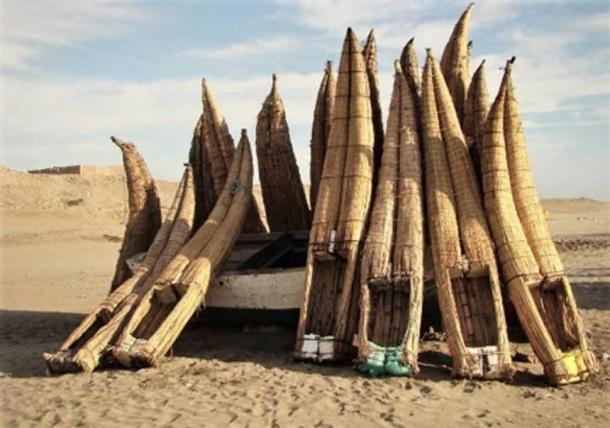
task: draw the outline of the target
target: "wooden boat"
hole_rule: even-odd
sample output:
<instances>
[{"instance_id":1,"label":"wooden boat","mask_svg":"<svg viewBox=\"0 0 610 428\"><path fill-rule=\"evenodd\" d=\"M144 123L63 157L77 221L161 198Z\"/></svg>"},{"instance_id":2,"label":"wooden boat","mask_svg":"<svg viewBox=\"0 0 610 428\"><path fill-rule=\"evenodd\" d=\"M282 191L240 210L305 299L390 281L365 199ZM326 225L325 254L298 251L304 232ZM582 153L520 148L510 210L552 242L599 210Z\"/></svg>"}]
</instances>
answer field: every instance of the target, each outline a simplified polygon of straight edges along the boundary
<instances>
[{"instance_id":1,"label":"wooden boat","mask_svg":"<svg viewBox=\"0 0 610 428\"><path fill-rule=\"evenodd\" d=\"M352 338L357 328L359 287L355 283L359 248L368 214L372 190L374 133L371 112L370 94L365 62L356 35L348 28L342 51L331 128L309 241L305 285L296 338L295 357L304 359L325 360L349 358L353 355Z\"/></svg>"},{"instance_id":2,"label":"wooden boat","mask_svg":"<svg viewBox=\"0 0 610 428\"><path fill-rule=\"evenodd\" d=\"M475 3L471 3L460 17L453 30L449 40L446 45L443 52L440 66L445 80L454 103L459 122L463 125L466 98L470 80L470 68L469 35L470 17Z\"/></svg>"},{"instance_id":3,"label":"wooden boat","mask_svg":"<svg viewBox=\"0 0 610 428\"><path fill-rule=\"evenodd\" d=\"M423 80L423 136L426 166L427 205L435 275L443 320L453 361L453 370L456 375L465 377L508 378L513 374L498 272L496 267L494 250L480 194L480 189L475 175L453 103L443 76L430 51L428 51Z\"/></svg>"},{"instance_id":4,"label":"wooden boat","mask_svg":"<svg viewBox=\"0 0 610 428\"><path fill-rule=\"evenodd\" d=\"M99 365L106 348L114 343L131 309L151 285L151 281L176 253L189 237L193 221L194 211L194 195L192 171L187 167L168 213L147 252L143 261L135 270L132 276L108 295L104 301L91 313L87 316L62 344L58 352L51 354L45 353L43 356L51 372L58 373L83 371L91 372Z\"/></svg>"},{"instance_id":5,"label":"wooden boat","mask_svg":"<svg viewBox=\"0 0 610 428\"><path fill-rule=\"evenodd\" d=\"M129 215L113 279L111 285L112 292L131 276L131 271L126 261L137 254L146 252L153 240L161 224L161 216L160 203L155 184L143 159L136 149L134 144L123 141L115 137L111 137L112 142L118 146L122 153L124 167L126 175L128 191Z\"/></svg>"},{"instance_id":6,"label":"wooden boat","mask_svg":"<svg viewBox=\"0 0 610 428\"><path fill-rule=\"evenodd\" d=\"M224 187L208 219L165 268L156 279L153 286L144 296L129 318L114 347L110 351L112 358L127 367L156 366L167 352L196 310L204 303L209 284L221 267L241 229L252 200L252 156L245 130L242 130L241 139Z\"/></svg>"},{"instance_id":7,"label":"wooden boat","mask_svg":"<svg viewBox=\"0 0 610 428\"><path fill-rule=\"evenodd\" d=\"M274 74L271 90L264 102L261 110L258 115L256 131L256 147L259 175L268 224L271 231L309 230L311 223L311 212L309 208L289 134L289 130L283 103L277 88L277 80Z\"/></svg>"},{"instance_id":8,"label":"wooden boat","mask_svg":"<svg viewBox=\"0 0 610 428\"><path fill-rule=\"evenodd\" d=\"M412 375L418 371L417 358L418 353L423 294L423 261L424 257L422 171L416 101L417 94L413 93L403 74L398 61L395 62L394 84L380 169L370 221L364 246L361 255L361 274L360 319L358 333L358 369L370 374Z\"/></svg>"},{"instance_id":9,"label":"wooden boat","mask_svg":"<svg viewBox=\"0 0 610 428\"><path fill-rule=\"evenodd\" d=\"M208 217L224 187L235 151L234 143L227 124L210 89L206 79L202 79L202 112L195 128L189 154L189 161L192 166L195 180L195 191L196 199L195 222L194 230L198 229ZM268 231L263 222L257 203L253 201L244 226L244 232L257 233Z\"/></svg>"},{"instance_id":10,"label":"wooden boat","mask_svg":"<svg viewBox=\"0 0 610 428\"><path fill-rule=\"evenodd\" d=\"M557 385L583 381L598 370L597 362L588 347L583 327L569 282L547 226L540 204L531 172L511 77L513 59L507 62L501 86L490 112L485 135L483 153L483 174L486 203L490 216L498 220L493 228L498 247L502 248L499 256L511 299L524 329L550 383Z\"/></svg>"},{"instance_id":11,"label":"wooden boat","mask_svg":"<svg viewBox=\"0 0 610 428\"><path fill-rule=\"evenodd\" d=\"M311 157L310 164L310 205L313 213L315 206L319 185L322 174L326 149L330 132L330 128L335 97L336 85L336 80L332 68L332 63L327 61L325 72L318 91L314 111L310 152Z\"/></svg>"}]
</instances>

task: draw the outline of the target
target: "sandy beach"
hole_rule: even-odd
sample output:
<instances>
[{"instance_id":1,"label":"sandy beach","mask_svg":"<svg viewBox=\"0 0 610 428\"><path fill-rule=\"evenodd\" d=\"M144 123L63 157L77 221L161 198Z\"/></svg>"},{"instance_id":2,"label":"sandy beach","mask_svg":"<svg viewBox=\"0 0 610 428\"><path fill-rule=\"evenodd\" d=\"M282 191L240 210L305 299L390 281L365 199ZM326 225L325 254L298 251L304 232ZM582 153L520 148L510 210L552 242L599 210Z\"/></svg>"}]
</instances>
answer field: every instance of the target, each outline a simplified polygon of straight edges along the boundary
<instances>
[{"instance_id":1,"label":"sandy beach","mask_svg":"<svg viewBox=\"0 0 610 428\"><path fill-rule=\"evenodd\" d=\"M8 426L315 426L531 426L584 427L607 426L610 415L610 356L610 203L584 199L556 199L543 201L551 228L569 274L593 348L602 365L602 373L589 382L560 388L548 387L527 343L512 343L513 350L531 360L516 363L519 370L512 384L453 379L448 368L450 362L445 343L436 341L422 342L422 372L414 379L390 378L372 379L361 376L350 366L324 366L292 362L293 328L283 325L211 326L201 320L191 323L161 367L136 371L120 370L97 371L91 374L48 375L40 354L55 350L86 313L95 307L108 291L127 213L126 191L123 177L36 176L1 168L0 177L0 426ZM168 206L176 183L158 182L163 205Z\"/></svg>"}]
</instances>

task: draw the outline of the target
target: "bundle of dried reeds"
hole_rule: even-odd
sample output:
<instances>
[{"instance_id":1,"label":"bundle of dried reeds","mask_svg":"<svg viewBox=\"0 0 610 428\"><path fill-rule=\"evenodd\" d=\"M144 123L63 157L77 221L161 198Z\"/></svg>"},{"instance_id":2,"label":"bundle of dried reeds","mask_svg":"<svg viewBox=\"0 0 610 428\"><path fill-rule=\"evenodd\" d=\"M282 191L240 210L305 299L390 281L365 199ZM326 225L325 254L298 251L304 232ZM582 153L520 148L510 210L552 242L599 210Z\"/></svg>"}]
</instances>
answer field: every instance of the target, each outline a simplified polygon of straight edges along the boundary
<instances>
[{"instance_id":1,"label":"bundle of dried reeds","mask_svg":"<svg viewBox=\"0 0 610 428\"><path fill-rule=\"evenodd\" d=\"M298 358L329 359L344 358L352 352L351 339L357 327L359 287L355 286L358 252L368 214L372 189L374 137L368 77L356 34L349 28L344 42L338 74L336 97L331 129L310 237L304 296L301 308L295 352Z\"/></svg>"},{"instance_id":2,"label":"bundle of dried reeds","mask_svg":"<svg viewBox=\"0 0 610 428\"><path fill-rule=\"evenodd\" d=\"M123 141L113 136L110 140L118 146L122 153L124 167L126 176L128 192L129 214L121 248L119 254L113 279L111 285L111 291L114 290L132 275L131 271L127 263L130 258L138 254L146 252L151 244L161 224L161 217L160 204L155 184L143 159L136 149L134 144Z\"/></svg>"},{"instance_id":3,"label":"bundle of dried reeds","mask_svg":"<svg viewBox=\"0 0 610 428\"><path fill-rule=\"evenodd\" d=\"M335 97L336 85L334 74L332 70L332 63L328 60L326 67L317 95L314 111L312 130L312 136L310 150L311 154L310 167L310 204L313 213L315 207L319 185L322 174L325 154L329 136Z\"/></svg>"},{"instance_id":4,"label":"bundle of dried reeds","mask_svg":"<svg viewBox=\"0 0 610 428\"><path fill-rule=\"evenodd\" d=\"M463 130L476 173L480 178L480 154L485 124L489 110L490 102L484 68L485 60L483 60L473 75L472 80L468 89L464 113Z\"/></svg>"},{"instance_id":5,"label":"bundle of dried reeds","mask_svg":"<svg viewBox=\"0 0 610 428\"><path fill-rule=\"evenodd\" d=\"M159 275L133 312L112 350L112 355L123 365L129 367L156 366L172 345L188 321L203 302L210 282L218 272L229 253L241 229L252 200L252 156L245 130L242 130L242 135L223 190L209 218Z\"/></svg>"},{"instance_id":6,"label":"bundle of dried reeds","mask_svg":"<svg viewBox=\"0 0 610 428\"><path fill-rule=\"evenodd\" d=\"M588 349L587 340L570 284L548 228L536 189L530 166L517 102L511 77L512 61L508 61L506 67L503 82L505 87L504 104L504 132L511 187L516 209L527 239L544 279L541 286L530 290L556 346L569 356L563 358L575 359L580 369L577 373L571 373L565 376L554 368L554 363L546 363L545 371L555 384L570 381L570 377L584 379L597 370L597 364L593 355Z\"/></svg>"},{"instance_id":7,"label":"bundle of dried reeds","mask_svg":"<svg viewBox=\"0 0 610 428\"><path fill-rule=\"evenodd\" d=\"M425 149L431 153L431 171L427 171L429 211L435 272L444 324L447 329L449 346L453 359L454 372L461 376L479 376L489 378L503 378L512 376L513 370L510 360L510 354L499 280L493 247L480 194L481 193L451 97L440 70L429 50L424 75L424 121L431 121L432 125L424 124L425 143L433 145ZM451 232L451 247L446 247L448 235L442 232ZM444 167L443 156L450 172L442 172L438 169ZM434 106L438 115L436 119L430 117L429 113L434 113ZM446 198L451 191L452 198Z\"/></svg>"},{"instance_id":8,"label":"bundle of dried reeds","mask_svg":"<svg viewBox=\"0 0 610 428\"><path fill-rule=\"evenodd\" d=\"M396 61L394 83L380 169L368 231L361 255L361 293L358 338L360 369L375 375L383 373L398 375L410 375L418 371L417 360L423 288L423 224L421 163L419 133L417 124L416 97Z\"/></svg>"},{"instance_id":9,"label":"bundle of dried reeds","mask_svg":"<svg viewBox=\"0 0 610 428\"><path fill-rule=\"evenodd\" d=\"M461 124L463 123L464 115L465 102L469 85L470 73L470 56L468 35L469 31L470 17L474 3L471 3L463 13L456 24L448 41L444 49L441 60L441 69L453 100L458 118Z\"/></svg>"},{"instance_id":10,"label":"bundle of dried reeds","mask_svg":"<svg viewBox=\"0 0 610 428\"><path fill-rule=\"evenodd\" d=\"M374 29L371 29L363 46L362 52L364 57L369 84L371 106L371 110L375 140L374 141L374 184L377 177L377 171L379 171L383 149L383 140L384 136L383 123L383 118L381 106L379 84L377 53L377 46Z\"/></svg>"},{"instance_id":11,"label":"bundle of dried reeds","mask_svg":"<svg viewBox=\"0 0 610 428\"><path fill-rule=\"evenodd\" d=\"M234 143L226 122L209 88L206 79L202 79L202 101L203 111L195 130L189 157L194 170L197 205L195 219L195 230L199 228L208 217L216 202L225 184L227 176L235 151ZM244 226L244 232L266 232L257 204L253 201Z\"/></svg>"},{"instance_id":12,"label":"bundle of dried reeds","mask_svg":"<svg viewBox=\"0 0 610 428\"><path fill-rule=\"evenodd\" d=\"M294 154L290 138L288 125L282 100L277 89L277 80L274 73L271 91L265 100L258 116L256 131L256 148L259 170L259 175L268 223L271 231L308 230L311 224L311 212L308 206L297 163Z\"/></svg>"},{"instance_id":13,"label":"bundle of dried reeds","mask_svg":"<svg viewBox=\"0 0 610 428\"><path fill-rule=\"evenodd\" d=\"M98 366L104 351L116 338L130 310L151 285L151 281L176 253L189 237L193 221L194 211L194 188L191 168L187 167L168 213L148 250L142 263L131 277L109 294L97 309L87 316L62 344L59 351L53 354L43 354L50 371L58 373L80 371L91 372Z\"/></svg>"}]
</instances>

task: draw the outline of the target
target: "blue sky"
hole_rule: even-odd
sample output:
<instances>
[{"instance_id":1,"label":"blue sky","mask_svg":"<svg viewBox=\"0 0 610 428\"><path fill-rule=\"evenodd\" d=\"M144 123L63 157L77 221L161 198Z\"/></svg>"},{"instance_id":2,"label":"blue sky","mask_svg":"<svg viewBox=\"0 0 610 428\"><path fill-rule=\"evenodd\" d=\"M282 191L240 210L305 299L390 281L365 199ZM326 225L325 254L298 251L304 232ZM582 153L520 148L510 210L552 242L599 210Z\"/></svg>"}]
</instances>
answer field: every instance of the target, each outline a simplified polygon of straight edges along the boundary
<instances>
[{"instance_id":1,"label":"blue sky","mask_svg":"<svg viewBox=\"0 0 610 428\"><path fill-rule=\"evenodd\" d=\"M463 1L315 0L124 2L42 1L0 1L0 164L19 169L78 163L117 164L121 157L107 137L113 134L137 143L156 177L177 180L187 155L192 131L200 110L200 78L206 76L235 138L246 127L254 144L255 119L275 72L287 112L294 147L304 181L308 183L310 126L316 91L326 59L337 61L346 27L351 25L362 39L375 27L379 46L383 106L386 111L391 90L392 62L405 42L413 36L422 66L425 47L432 47L438 58L455 21L468 3ZM523 114L526 136L540 193L545 197L591 197L610 201L610 8L607 1L494 0L477 2L472 16L473 68L485 57L490 94L495 97L505 59L516 54L515 83Z\"/></svg>"}]
</instances>

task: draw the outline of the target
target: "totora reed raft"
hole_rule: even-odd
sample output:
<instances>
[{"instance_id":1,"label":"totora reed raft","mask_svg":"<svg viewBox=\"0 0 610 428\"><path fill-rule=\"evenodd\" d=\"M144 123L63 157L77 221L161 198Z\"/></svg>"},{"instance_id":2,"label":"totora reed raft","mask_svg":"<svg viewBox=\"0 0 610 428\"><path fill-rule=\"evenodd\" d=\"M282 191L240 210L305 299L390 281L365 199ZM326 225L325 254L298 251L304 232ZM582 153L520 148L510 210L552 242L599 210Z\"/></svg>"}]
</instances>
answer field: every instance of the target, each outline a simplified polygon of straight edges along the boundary
<instances>
[{"instance_id":1,"label":"totora reed raft","mask_svg":"<svg viewBox=\"0 0 610 428\"><path fill-rule=\"evenodd\" d=\"M194 213L194 188L191 168L187 167L178 188L172 204L144 259L131 277L109 294L96 310L87 316L62 344L59 351L53 354L43 354L50 371L57 373L83 371L91 372L102 362L102 358L109 346L113 345L131 310L152 285L152 281L186 241L190 235Z\"/></svg>"},{"instance_id":2,"label":"totora reed raft","mask_svg":"<svg viewBox=\"0 0 610 428\"><path fill-rule=\"evenodd\" d=\"M323 360L347 358L353 351L351 340L357 327L359 287L355 285L359 247L367 219L372 190L374 137L369 86L365 62L356 35L349 28L342 49L331 128L309 242L304 293L297 332L295 353L298 358Z\"/></svg>"},{"instance_id":3,"label":"totora reed raft","mask_svg":"<svg viewBox=\"0 0 610 428\"><path fill-rule=\"evenodd\" d=\"M517 314L550 383L563 384L581 381L597 371L597 364L593 355L588 349L583 327L569 283L551 237L540 205L529 165L517 104L511 79L512 60L507 62L502 83L489 115L483 149L483 171L486 204L490 215L497 219L494 232L498 246L507 249L498 254L509 290L509 295L515 307Z\"/></svg>"},{"instance_id":4,"label":"totora reed raft","mask_svg":"<svg viewBox=\"0 0 610 428\"><path fill-rule=\"evenodd\" d=\"M358 357L360 370L370 374L412 375L418 371L417 361L423 294L423 202L421 157L416 105L417 94L412 92L396 60L394 82L381 163L368 230L361 256L361 275L360 318L358 333Z\"/></svg>"},{"instance_id":5,"label":"totora reed raft","mask_svg":"<svg viewBox=\"0 0 610 428\"><path fill-rule=\"evenodd\" d=\"M427 204L436 284L455 374L464 377L506 378L511 377L513 372L499 280L493 246L480 195L480 190L453 104L442 74L430 51L428 51L423 80L423 130L426 165Z\"/></svg>"},{"instance_id":6,"label":"totora reed raft","mask_svg":"<svg viewBox=\"0 0 610 428\"><path fill-rule=\"evenodd\" d=\"M277 89L277 80L274 74L271 90L264 102L261 110L258 115L256 130L256 149L262 193L270 231L282 231L309 230L311 223L311 213L309 209L290 138L288 125L282 100Z\"/></svg>"},{"instance_id":7,"label":"totora reed raft","mask_svg":"<svg viewBox=\"0 0 610 428\"><path fill-rule=\"evenodd\" d=\"M195 312L204 302L210 282L218 273L230 251L242 227L252 199L252 157L245 130L242 130L242 136L235 155L223 190L208 219L156 278L152 287L140 301L110 352L113 358L123 366L130 367L157 366L162 358L168 351L186 324Z\"/></svg>"}]
</instances>

